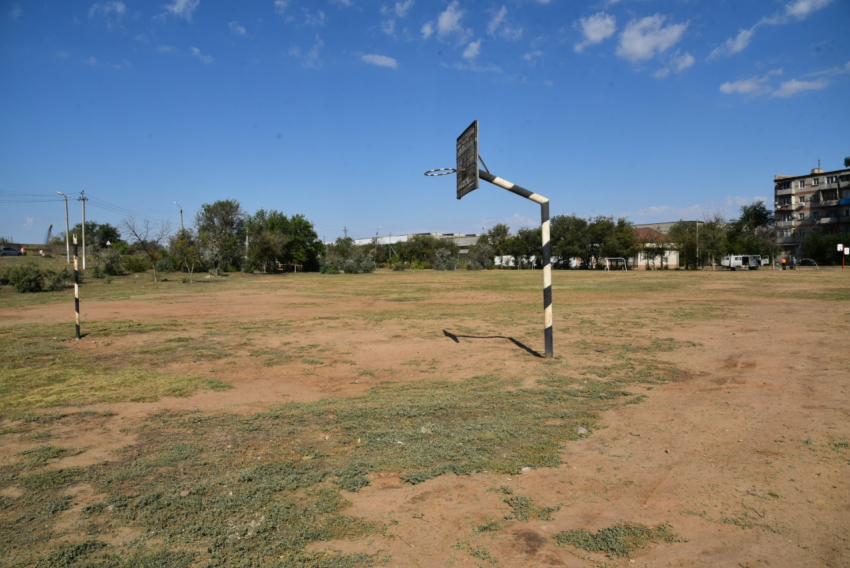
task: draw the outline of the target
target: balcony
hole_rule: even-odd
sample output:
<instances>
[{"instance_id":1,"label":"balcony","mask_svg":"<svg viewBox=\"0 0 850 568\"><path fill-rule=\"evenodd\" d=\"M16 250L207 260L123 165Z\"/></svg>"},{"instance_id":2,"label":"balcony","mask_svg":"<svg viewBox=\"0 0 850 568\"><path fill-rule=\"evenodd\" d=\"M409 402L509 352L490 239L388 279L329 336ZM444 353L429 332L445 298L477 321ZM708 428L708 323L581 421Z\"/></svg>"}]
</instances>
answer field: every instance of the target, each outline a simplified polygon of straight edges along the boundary
<instances>
[{"instance_id":1,"label":"balcony","mask_svg":"<svg viewBox=\"0 0 850 568\"><path fill-rule=\"evenodd\" d=\"M789 236L785 237L777 237L776 242L777 244L782 245L798 244L802 240L794 236Z\"/></svg>"},{"instance_id":2,"label":"balcony","mask_svg":"<svg viewBox=\"0 0 850 568\"><path fill-rule=\"evenodd\" d=\"M791 195L795 192L793 188L787 188L785 189L775 189L775 196L782 196Z\"/></svg>"},{"instance_id":3,"label":"balcony","mask_svg":"<svg viewBox=\"0 0 850 568\"><path fill-rule=\"evenodd\" d=\"M817 220L817 224L819 225L836 224L840 221L838 217L822 217Z\"/></svg>"},{"instance_id":4,"label":"balcony","mask_svg":"<svg viewBox=\"0 0 850 568\"><path fill-rule=\"evenodd\" d=\"M789 211L793 210L793 206L789 204L784 204L780 205L779 204L775 205L775 210L778 211Z\"/></svg>"},{"instance_id":5,"label":"balcony","mask_svg":"<svg viewBox=\"0 0 850 568\"><path fill-rule=\"evenodd\" d=\"M794 226L794 221L792 220L788 220L790 221L776 221L775 224L776 228L790 228Z\"/></svg>"}]
</instances>

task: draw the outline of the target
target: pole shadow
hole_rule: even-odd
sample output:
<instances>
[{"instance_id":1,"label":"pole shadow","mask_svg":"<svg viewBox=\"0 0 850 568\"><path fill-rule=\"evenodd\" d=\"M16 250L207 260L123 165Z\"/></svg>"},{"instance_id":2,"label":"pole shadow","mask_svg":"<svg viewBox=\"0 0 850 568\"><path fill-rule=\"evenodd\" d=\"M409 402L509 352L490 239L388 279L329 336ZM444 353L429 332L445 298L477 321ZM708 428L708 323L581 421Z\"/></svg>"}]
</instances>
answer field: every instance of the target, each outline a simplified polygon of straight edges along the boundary
<instances>
[{"instance_id":1,"label":"pole shadow","mask_svg":"<svg viewBox=\"0 0 850 568\"><path fill-rule=\"evenodd\" d=\"M451 339L456 343L460 343L459 338L472 339L505 339L534 356L540 358L544 358L541 354L513 338L511 337L497 335L491 336L483 336L461 335L455 334L443 329L443 335Z\"/></svg>"}]
</instances>

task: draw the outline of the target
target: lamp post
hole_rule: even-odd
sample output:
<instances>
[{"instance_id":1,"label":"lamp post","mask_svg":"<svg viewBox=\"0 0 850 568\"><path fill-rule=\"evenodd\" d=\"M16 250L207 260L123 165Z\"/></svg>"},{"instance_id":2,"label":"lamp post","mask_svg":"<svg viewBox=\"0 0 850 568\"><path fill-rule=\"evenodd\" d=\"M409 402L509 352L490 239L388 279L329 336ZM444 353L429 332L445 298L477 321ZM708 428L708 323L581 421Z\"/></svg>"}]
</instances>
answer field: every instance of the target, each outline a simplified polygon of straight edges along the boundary
<instances>
[{"instance_id":1,"label":"lamp post","mask_svg":"<svg viewBox=\"0 0 850 568\"><path fill-rule=\"evenodd\" d=\"M77 200L82 202L82 266L85 271L86 267L86 248L85 231L86 215L85 217L86 202L88 199L84 194L84 190L83 190L79 199Z\"/></svg>"},{"instance_id":2,"label":"lamp post","mask_svg":"<svg viewBox=\"0 0 850 568\"><path fill-rule=\"evenodd\" d=\"M177 205L180 211L180 219L181 233L184 232L183 215L182 205L181 207L175 200L172 204Z\"/></svg>"},{"instance_id":3,"label":"lamp post","mask_svg":"<svg viewBox=\"0 0 850 568\"><path fill-rule=\"evenodd\" d=\"M68 203L68 197L60 191L55 192L64 198L65 206L65 221L66 229L65 233L66 249L66 259L69 264L70 262L70 255L69 232L69 226Z\"/></svg>"}]
</instances>

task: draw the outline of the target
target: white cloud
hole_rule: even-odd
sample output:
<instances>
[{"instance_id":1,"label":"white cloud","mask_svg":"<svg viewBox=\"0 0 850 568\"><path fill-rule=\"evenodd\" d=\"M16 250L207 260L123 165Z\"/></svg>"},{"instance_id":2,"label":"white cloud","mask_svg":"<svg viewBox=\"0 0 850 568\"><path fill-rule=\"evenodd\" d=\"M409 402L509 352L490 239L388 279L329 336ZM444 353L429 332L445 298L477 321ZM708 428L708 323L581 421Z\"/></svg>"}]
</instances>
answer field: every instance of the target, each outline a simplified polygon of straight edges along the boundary
<instances>
[{"instance_id":1,"label":"white cloud","mask_svg":"<svg viewBox=\"0 0 850 568\"><path fill-rule=\"evenodd\" d=\"M786 14L799 20L805 19L807 17L812 13L825 7L830 4L833 0L796 0L793 2L786 5Z\"/></svg>"},{"instance_id":2,"label":"white cloud","mask_svg":"<svg viewBox=\"0 0 850 568\"><path fill-rule=\"evenodd\" d=\"M284 14L289 4L288 0L274 0L274 6L275 12L279 14Z\"/></svg>"},{"instance_id":3,"label":"white cloud","mask_svg":"<svg viewBox=\"0 0 850 568\"><path fill-rule=\"evenodd\" d=\"M719 86L719 90L725 94L756 94L763 93L770 90L767 84L768 77L755 77L732 82L725 82Z\"/></svg>"},{"instance_id":4,"label":"white cloud","mask_svg":"<svg viewBox=\"0 0 850 568\"><path fill-rule=\"evenodd\" d=\"M21 6L17 3L13 3L11 6L9 13L8 11L8 16L15 21L18 22L20 17L23 13Z\"/></svg>"},{"instance_id":5,"label":"white cloud","mask_svg":"<svg viewBox=\"0 0 850 568\"><path fill-rule=\"evenodd\" d=\"M175 47L166 45L160 45L157 50L161 53L171 53L179 51Z\"/></svg>"},{"instance_id":6,"label":"white cloud","mask_svg":"<svg viewBox=\"0 0 850 568\"><path fill-rule=\"evenodd\" d=\"M438 38L442 40L447 40L454 37L458 44L465 43L471 34L471 30L466 29L461 25L461 21L465 12L459 8L459 1L453 0L443 12L437 17L436 31Z\"/></svg>"},{"instance_id":7,"label":"white cloud","mask_svg":"<svg viewBox=\"0 0 850 568\"><path fill-rule=\"evenodd\" d=\"M497 35L509 40L518 40L523 34L523 27L513 26L506 20L507 12L507 8L503 5L498 11L494 12L492 17L488 23L487 30L488 35L495 36Z\"/></svg>"},{"instance_id":8,"label":"white cloud","mask_svg":"<svg viewBox=\"0 0 850 568\"><path fill-rule=\"evenodd\" d=\"M372 65L381 67L385 67L395 69L397 68L397 61L393 58L387 56L375 54L367 54L361 56L361 60Z\"/></svg>"},{"instance_id":9,"label":"white cloud","mask_svg":"<svg viewBox=\"0 0 850 568\"><path fill-rule=\"evenodd\" d=\"M246 35L246 28L238 23L238 21L229 22L228 26L232 32L238 35L242 36Z\"/></svg>"},{"instance_id":10,"label":"white cloud","mask_svg":"<svg viewBox=\"0 0 850 568\"><path fill-rule=\"evenodd\" d=\"M109 1L111 2L95 3L89 10L89 17L93 17L96 15L101 14L109 16L114 14L119 17L123 17L126 13L126 5L120 1Z\"/></svg>"},{"instance_id":11,"label":"white cloud","mask_svg":"<svg viewBox=\"0 0 850 568\"><path fill-rule=\"evenodd\" d=\"M616 30L616 21L615 17L604 12L600 12L586 18L581 18L579 22L584 38L582 41L574 46L575 52L581 52L586 47L590 45L597 44L612 36Z\"/></svg>"},{"instance_id":12,"label":"white cloud","mask_svg":"<svg viewBox=\"0 0 850 568\"><path fill-rule=\"evenodd\" d=\"M730 56L738 53L744 50L749 44L757 26L749 29L741 29L736 37L727 39L725 43L714 49L708 57L709 60L716 59L721 56Z\"/></svg>"},{"instance_id":13,"label":"white cloud","mask_svg":"<svg viewBox=\"0 0 850 568\"><path fill-rule=\"evenodd\" d=\"M542 56L543 52L539 50L534 50L536 51L529 52L523 55L523 60L529 61L533 61L533 60Z\"/></svg>"},{"instance_id":14,"label":"white cloud","mask_svg":"<svg viewBox=\"0 0 850 568\"><path fill-rule=\"evenodd\" d=\"M149 43L149 38L144 34L137 34L134 38L134 40L140 43Z\"/></svg>"},{"instance_id":15,"label":"white cloud","mask_svg":"<svg viewBox=\"0 0 850 568\"><path fill-rule=\"evenodd\" d=\"M433 24L431 22L427 22L422 26L421 31L423 39L428 39L434 32Z\"/></svg>"},{"instance_id":16,"label":"white cloud","mask_svg":"<svg viewBox=\"0 0 850 568\"><path fill-rule=\"evenodd\" d=\"M165 6L167 12L174 16L179 17L191 22L193 13L200 4L200 0L174 0L173 3Z\"/></svg>"},{"instance_id":17,"label":"white cloud","mask_svg":"<svg viewBox=\"0 0 850 568\"><path fill-rule=\"evenodd\" d=\"M465 49L463 53L463 58L470 60L474 60L480 53L481 43L480 39L475 42L470 42Z\"/></svg>"},{"instance_id":18,"label":"white cloud","mask_svg":"<svg viewBox=\"0 0 850 568\"><path fill-rule=\"evenodd\" d=\"M655 73L655 78L663 78L668 76L671 72L680 73L694 65L695 59L691 54L687 53L681 54L677 51L675 55L670 60L667 65Z\"/></svg>"},{"instance_id":19,"label":"white cloud","mask_svg":"<svg viewBox=\"0 0 850 568\"><path fill-rule=\"evenodd\" d=\"M632 20L620 36L620 44L617 50L617 55L632 62L649 59L663 52L680 41L690 22L663 26L666 17L659 14L638 20Z\"/></svg>"},{"instance_id":20,"label":"white cloud","mask_svg":"<svg viewBox=\"0 0 850 568\"><path fill-rule=\"evenodd\" d=\"M23 225L23 229L26 231L31 231L35 220L35 218L31 216L27 216L26 221Z\"/></svg>"},{"instance_id":21,"label":"white cloud","mask_svg":"<svg viewBox=\"0 0 850 568\"><path fill-rule=\"evenodd\" d=\"M307 25L324 26L325 22L325 14L322 10L318 10L315 14L311 13L306 9L304 9L303 12L305 16L305 24Z\"/></svg>"},{"instance_id":22,"label":"white cloud","mask_svg":"<svg viewBox=\"0 0 850 568\"><path fill-rule=\"evenodd\" d=\"M401 18L405 18L410 10L414 3L414 0L407 0L404 2L396 2L394 8L395 13L397 17Z\"/></svg>"},{"instance_id":23,"label":"white cloud","mask_svg":"<svg viewBox=\"0 0 850 568\"><path fill-rule=\"evenodd\" d=\"M381 21L381 30L386 34L391 36L395 36L395 23L396 23L395 19L389 19Z\"/></svg>"},{"instance_id":24,"label":"white cloud","mask_svg":"<svg viewBox=\"0 0 850 568\"><path fill-rule=\"evenodd\" d=\"M190 49L193 55L205 64L210 64L214 61L213 57L209 55L205 55L201 52L199 48L192 46Z\"/></svg>"},{"instance_id":25,"label":"white cloud","mask_svg":"<svg viewBox=\"0 0 850 568\"><path fill-rule=\"evenodd\" d=\"M92 66L92 67L97 66L98 62L98 60L93 56L91 56L84 61L87 65Z\"/></svg>"},{"instance_id":26,"label":"white cloud","mask_svg":"<svg viewBox=\"0 0 850 568\"><path fill-rule=\"evenodd\" d=\"M781 84L778 89L771 93L771 97L778 98L776 97L786 98L794 96L803 92L814 90L820 90L826 88L830 83L825 79L821 79L813 81L801 81L793 79Z\"/></svg>"},{"instance_id":27,"label":"white cloud","mask_svg":"<svg viewBox=\"0 0 850 568\"><path fill-rule=\"evenodd\" d=\"M301 65L305 68L320 69L322 66L321 52L324 47L324 42L320 37L316 36L315 42L309 51L302 56L301 48L294 47L289 50L289 54L294 57L301 59Z\"/></svg>"}]
</instances>

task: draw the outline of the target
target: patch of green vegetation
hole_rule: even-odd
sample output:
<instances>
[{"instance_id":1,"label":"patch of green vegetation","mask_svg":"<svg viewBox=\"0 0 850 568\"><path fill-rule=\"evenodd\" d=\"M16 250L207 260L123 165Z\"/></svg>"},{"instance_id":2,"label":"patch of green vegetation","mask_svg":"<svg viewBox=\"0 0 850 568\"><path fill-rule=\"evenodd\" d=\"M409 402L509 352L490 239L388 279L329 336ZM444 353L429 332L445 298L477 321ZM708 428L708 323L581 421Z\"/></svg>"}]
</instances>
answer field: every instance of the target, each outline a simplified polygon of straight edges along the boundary
<instances>
[{"instance_id":1,"label":"patch of green vegetation","mask_svg":"<svg viewBox=\"0 0 850 568\"><path fill-rule=\"evenodd\" d=\"M545 521L549 521L553 520L552 514L560 509L560 505L553 507L541 507L535 506L531 498L516 495L514 496L503 498L502 501L510 506L512 510L511 514L505 517L506 520L515 519L521 521L527 521L533 517Z\"/></svg>"},{"instance_id":2,"label":"patch of green vegetation","mask_svg":"<svg viewBox=\"0 0 850 568\"><path fill-rule=\"evenodd\" d=\"M670 531L670 526L666 524L661 524L654 528L637 523L625 523L601 529L595 533L584 530L572 530L560 532L554 536L557 545L563 547L568 545L592 552L603 553L610 557L620 557L629 555L633 550L645 548L649 542L660 541L670 543L675 542L679 539Z\"/></svg>"},{"instance_id":3,"label":"patch of green vegetation","mask_svg":"<svg viewBox=\"0 0 850 568\"><path fill-rule=\"evenodd\" d=\"M71 452L67 449L59 448L49 445L44 445L22 451L17 454L26 458L23 465L30 468L34 468L44 466L50 459L58 459Z\"/></svg>"}]
</instances>

